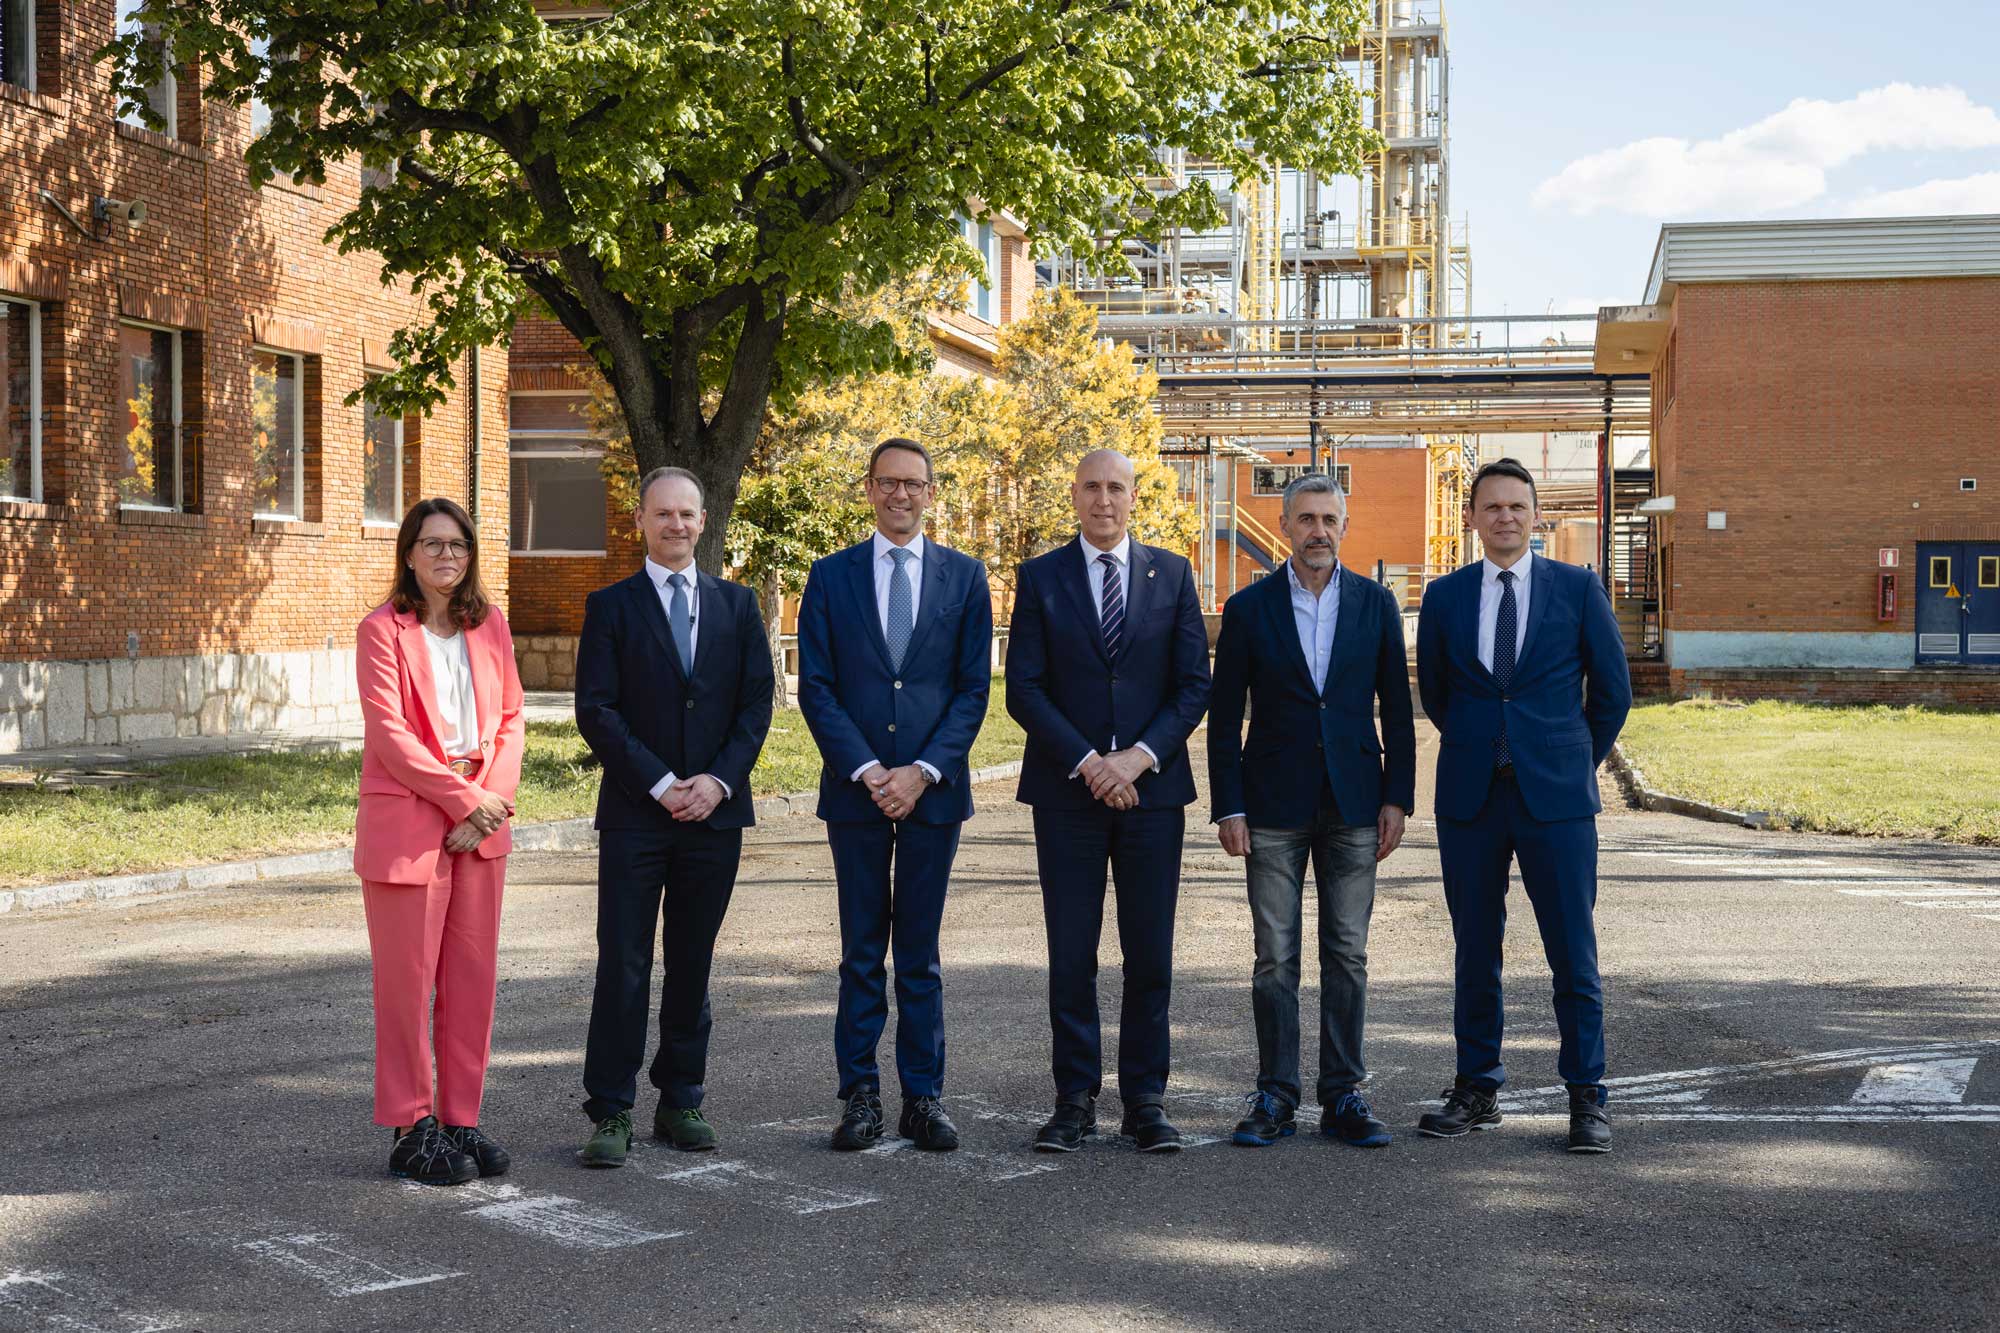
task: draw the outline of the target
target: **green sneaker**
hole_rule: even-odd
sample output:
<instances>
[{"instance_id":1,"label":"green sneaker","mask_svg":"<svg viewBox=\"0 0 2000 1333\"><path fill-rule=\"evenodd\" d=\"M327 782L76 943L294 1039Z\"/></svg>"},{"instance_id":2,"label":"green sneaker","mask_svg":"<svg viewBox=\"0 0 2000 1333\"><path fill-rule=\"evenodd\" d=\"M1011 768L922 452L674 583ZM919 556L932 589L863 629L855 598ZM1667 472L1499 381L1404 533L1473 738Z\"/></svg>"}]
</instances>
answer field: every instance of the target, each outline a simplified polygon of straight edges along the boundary
<instances>
[{"instance_id":1,"label":"green sneaker","mask_svg":"<svg viewBox=\"0 0 2000 1333\"><path fill-rule=\"evenodd\" d=\"M582 1154L583 1166L595 1168L622 1167L630 1150L632 1134L632 1120L629 1112L621 1111L599 1121L593 1134L584 1147Z\"/></svg>"},{"instance_id":2,"label":"green sneaker","mask_svg":"<svg viewBox=\"0 0 2000 1333\"><path fill-rule=\"evenodd\" d=\"M706 1121L698 1108L674 1108L663 1105L657 1110L654 1122L655 1138L668 1140L675 1149L690 1152L713 1150L717 1145L716 1132Z\"/></svg>"}]
</instances>

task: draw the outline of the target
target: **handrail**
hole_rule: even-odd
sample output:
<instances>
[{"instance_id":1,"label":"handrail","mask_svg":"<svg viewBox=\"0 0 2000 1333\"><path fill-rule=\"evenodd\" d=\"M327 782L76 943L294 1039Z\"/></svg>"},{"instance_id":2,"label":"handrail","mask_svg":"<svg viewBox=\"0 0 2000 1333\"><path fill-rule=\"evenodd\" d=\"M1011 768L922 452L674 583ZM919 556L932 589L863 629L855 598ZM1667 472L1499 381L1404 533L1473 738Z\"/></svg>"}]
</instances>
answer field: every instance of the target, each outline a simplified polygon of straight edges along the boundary
<instances>
[{"instance_id":1,"label":"handrail","mask_svg":"<svg viewBox=\"0 0 2000 1333\"><path fill-rule=\"evenodd\" d=\"M1273 553L1278 562L1288 558L1291 553L1290 545L1284 538L1273 532L1250 513L1242 509L1240 503L1232 502L1231 509L1236 526L1246 532L1261 545Z\"/></svg>"}]
</instances>

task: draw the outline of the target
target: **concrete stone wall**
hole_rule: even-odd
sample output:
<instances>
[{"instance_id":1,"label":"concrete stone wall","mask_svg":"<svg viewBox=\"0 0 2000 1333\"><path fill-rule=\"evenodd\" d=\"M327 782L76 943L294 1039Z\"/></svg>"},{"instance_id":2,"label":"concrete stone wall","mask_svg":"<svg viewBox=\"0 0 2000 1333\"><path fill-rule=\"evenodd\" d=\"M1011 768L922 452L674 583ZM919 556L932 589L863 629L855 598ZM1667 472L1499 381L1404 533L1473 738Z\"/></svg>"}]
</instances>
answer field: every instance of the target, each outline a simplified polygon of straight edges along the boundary
<instances>
[{"instance_id":1,"label":"concrete stone wall","mask_svg":"<svg viewBox=\"0 0 2000 1333\"><path fill-rule=\"evenodd\" d=\"M529 690L573 690L575 686L575 667L578 639L575 635L517 635L514 640L515 656L523 688Z\"/></svg>"},{"instance_id":2,"label":"concrete stone wall","mask_svg":"<svg viewBox=\"0 0 2000 1333\"><path fill-rule=\"evenodd\" d=\"M77 745L121 744L174 737L211 736L278 730L330 732L360 721L354 651L335 650L0 663L0 754Z\"/></svg>"},{"instance_id":3,"label":"concrete stone wall","mask_svg":"<svg viewBox=\"0 0 2000 1333\"><path fill-rule=\"evenodd\" d=\"M1670 671L1674 696L1746 700L1770 699L1845 705L1914 705L2000 708L2000 672L1987 669L1888 670L1756 669L1681 670Z\"/></svg>"}]
</instances>

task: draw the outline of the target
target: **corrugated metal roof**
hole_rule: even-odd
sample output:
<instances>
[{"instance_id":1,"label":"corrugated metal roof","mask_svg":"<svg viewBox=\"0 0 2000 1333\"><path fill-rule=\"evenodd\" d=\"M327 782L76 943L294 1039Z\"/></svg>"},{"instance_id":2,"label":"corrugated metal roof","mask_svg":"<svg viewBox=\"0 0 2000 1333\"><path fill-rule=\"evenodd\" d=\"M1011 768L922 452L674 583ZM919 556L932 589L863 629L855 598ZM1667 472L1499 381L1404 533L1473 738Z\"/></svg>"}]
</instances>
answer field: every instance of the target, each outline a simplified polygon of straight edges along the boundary
<instances>
[{"instance_id":1,"label":"corrugated metal roof","mask_svg":"<svg viewBox=\"0 0 2000 1333\"><path fill-rule=\"evenodd\" d=\"M1901 278L2000 275L2000 214L1909 218L1814 219L1719 223L1668 224L1662 227L1646 289L1645 303L1657 303L1681 283Z\"/></svg>"}]
</instances>

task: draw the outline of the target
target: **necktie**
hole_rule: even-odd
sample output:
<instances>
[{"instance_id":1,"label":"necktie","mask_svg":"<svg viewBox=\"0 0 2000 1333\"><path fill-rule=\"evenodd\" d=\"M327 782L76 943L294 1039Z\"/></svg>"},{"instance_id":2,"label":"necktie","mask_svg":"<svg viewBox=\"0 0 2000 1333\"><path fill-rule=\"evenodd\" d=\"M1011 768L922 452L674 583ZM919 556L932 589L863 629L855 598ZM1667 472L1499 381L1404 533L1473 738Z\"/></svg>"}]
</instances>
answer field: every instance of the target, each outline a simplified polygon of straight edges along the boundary
<instances>
[{"instance_id":1,"label":"necktie","mask_svg":"<svg viewBox=\"0 0 2000 1333\"><path fill-rule=\"evenodd\" d=\"M1504 695L1510 688L1516 664L1516 648L1518 610L1514 589L1515 573L1509 569L1498 574L1502 590L1496 621L1493 655L1493 674ZM1506 730L1504 704L1500 730L1495 742L1495 767L1511 766L1512 761Z\"/></svg>"},{"instance_id":2,"label":"necktie","mask_svg":"<svg viewBox=\"0 0 2000 1333\"><path fill-rule=\"evenodd\" d=\"M890 576L886 638L892 665L900 672L913 630L913 609L907 567L914 556L908 549L892 547L889 554L894 563Z\"/></svg>"},{"instance_id":3,"label":"necktie","mask_svg":"<svg viewBox=\"0 0 2000 1333\"><path fill-rule=\"evenodd\" d=\"M692 652L691 639L692 621L686 579L682 573L670 573L667 581L672 590L669 608L669 621L674 643L685 671L692 675Z\"/></svg>"},{"instance_id":4,"label":"necktie","mask_svg":"<svg viewBox=\"0 0 2000 1333\"><path fill-rule=\"evenodd\" d=\"M1118 563L1114 555L1107 552L1099 555L1098 560L1103 567L1103 577L1101 601L1101 628L1107 655L1115 657L1118 649L1124 613L1124 603Z\"/></svg>"}]
</instances>

